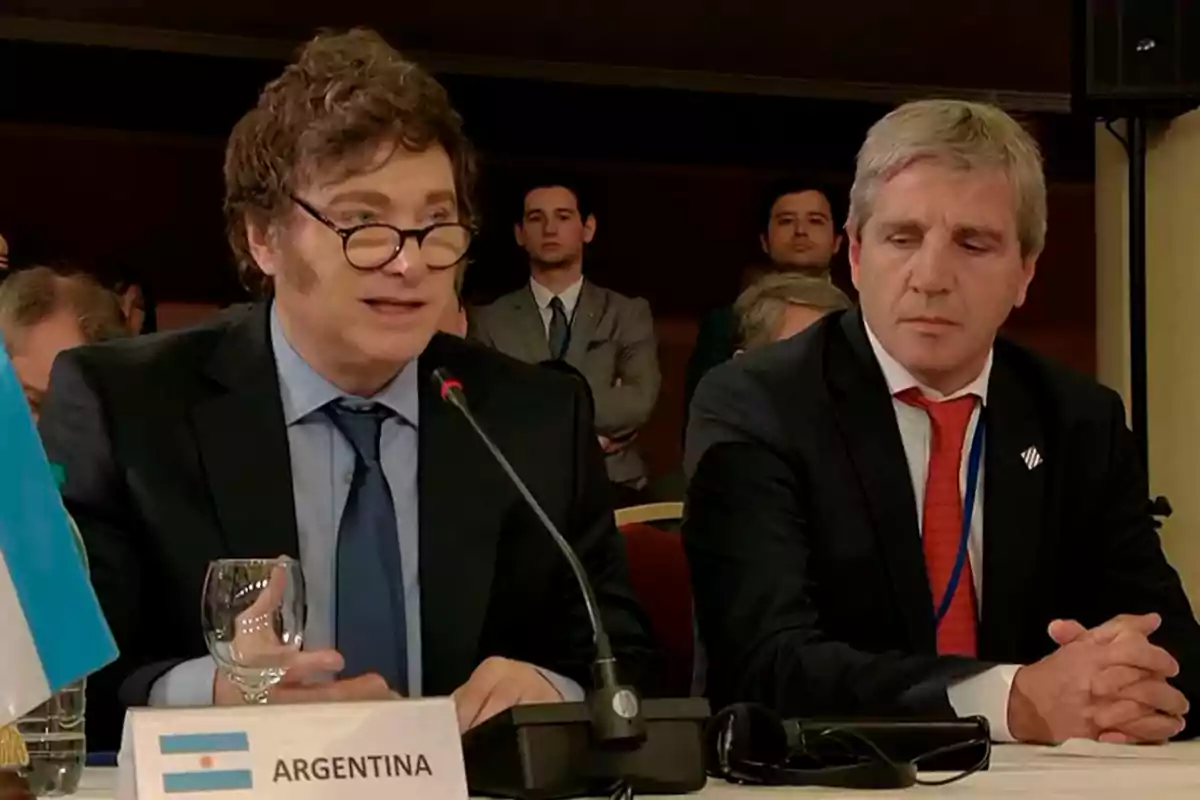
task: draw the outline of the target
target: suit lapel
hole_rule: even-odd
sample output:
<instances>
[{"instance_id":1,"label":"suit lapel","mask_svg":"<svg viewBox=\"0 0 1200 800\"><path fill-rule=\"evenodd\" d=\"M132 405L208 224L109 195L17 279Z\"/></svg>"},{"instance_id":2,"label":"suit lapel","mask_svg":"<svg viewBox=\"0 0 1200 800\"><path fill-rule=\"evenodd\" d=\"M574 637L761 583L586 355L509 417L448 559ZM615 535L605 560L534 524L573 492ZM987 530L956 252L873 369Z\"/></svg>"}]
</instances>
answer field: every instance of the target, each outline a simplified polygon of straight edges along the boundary
<instances>
[{"instance_id":1,"label":"suit lapel","mask_svg":"<svg viewBox=\"0 0 1200 800\"><path fill-rule=\"evenodd\" d=\"M198 447L227 552L234 557L271 557L279 555L299 556L298 540L288 442L276 368L270 344L268 306L265 302L252 309L243 320L232 325L206 366L205 372L221 388L210 397L195 404L190 412Z\"/></svg>"},{"instance_id":2,"label":"suit lapel","mask_svg":"<svg viewBox=\"0 0 1200 800\"><path fill-rule=\"evenodd\" d=\"M912 484L890 394L863 327L861 311L845 313L830 329L827 370L836 393L835 405L838 424L859 477L873 523L872 527L889 573L897 607L903 616L911 645L919 651L932 652L936 647L932 600L925 567Z\"/></svg>"},{"instance_id":3,"label":"suit lapel","mask_svg":"<svg viewBox=\"0 0 1200 800\"><path fill-rule=\"evenodd\" d=\"M510 295L514 335L518 338L520 347L529 363L538 363L550 360L551 356L546 330L531 290L527 286Z\"/></svg>"},{"instance_id":4,"label":"suit lapel","mask_svg":"<svg viewBox=\"0 0 1200 800\"><path fill-rule=\"evenodd\" d=\"M1002 348L998 346L989 383L985 420L986 424L983 546L984 550L982 618L980 629L980 655L986 658L1010 658L1021 651L1020 624L1031 601L1032 567L1037 561L1048 466L1043 463L1033 465L1035 452L1042 460L1048 457L1045 434L1035 400L1002 357Z\"/></svg>"},{"instance_id":5,"label":"suit lapel","mask_svg":"<svg viewBox=\"0 0 1200 800\"><path fill-rule=\"evenodd\" d=\"M597 330L601 318L605 310L606 298L603 292L597 287L585 280L582 285L576 308L571 323L571 333L566 358L567 362L576 366L580 364Z\"/></svg>"},{"instance_id":6,"label":"suit lapel","mask_svg":"<svg viewBox=\"0 0 1200 800\"><path fill-rule=\"evenodd\" d=\"M461 381L468 396L477 406L487 403L482 392L472 393L472 374L456 374L456 363L440 334L420 358L419 492L421 605L425 695L449 694L470 675L479 658L479 643L488 605L495 562L500 502L495 501L495 479L499 474L490 456L459 412L441 400L429 377L433 369L444 366Z\"/></svg>"}]
</instances>

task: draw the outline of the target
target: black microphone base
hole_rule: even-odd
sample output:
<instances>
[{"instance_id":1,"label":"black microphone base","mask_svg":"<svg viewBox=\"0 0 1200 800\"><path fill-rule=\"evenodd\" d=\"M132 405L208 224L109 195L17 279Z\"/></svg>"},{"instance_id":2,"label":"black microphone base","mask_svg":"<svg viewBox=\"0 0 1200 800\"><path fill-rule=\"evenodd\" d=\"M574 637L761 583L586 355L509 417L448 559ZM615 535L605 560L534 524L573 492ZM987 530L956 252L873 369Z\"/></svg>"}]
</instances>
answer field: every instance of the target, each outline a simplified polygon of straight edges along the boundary
<instances>
[{"instance_id":1,"label":"black microphone base","mask_svg":"<svg viewBox=\"0 0 1200 800\"><path fill-rule=\"evenodd\" d=\"M611 795L618 784L624 782L637 794L681 794L698 791L705 786L704 726L711 713L707 701L701 698L643 700L642 707L646 737L642 743L626 749L605 749L595 742L588 705L580 703L516 706L464 734L463 744L468 784L472 795L533 800Z\"/></svg>"}]
</instances>

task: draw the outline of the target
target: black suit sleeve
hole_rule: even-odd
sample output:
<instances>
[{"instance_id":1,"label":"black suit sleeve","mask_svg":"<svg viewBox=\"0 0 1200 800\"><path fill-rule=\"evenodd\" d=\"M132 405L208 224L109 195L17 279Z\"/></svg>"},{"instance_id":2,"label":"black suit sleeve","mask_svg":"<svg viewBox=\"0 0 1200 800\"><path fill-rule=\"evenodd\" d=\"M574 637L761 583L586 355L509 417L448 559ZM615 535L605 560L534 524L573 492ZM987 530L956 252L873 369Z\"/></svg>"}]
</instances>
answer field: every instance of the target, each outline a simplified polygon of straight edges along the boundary
<instances>
[{"instance_id":1,"label":"black suit sleeve","mask_svg":"<svg viewBox=\"0 0 1200 800\"><path fill-rule=\"evenodd\" d=\"M687 461L691 477L683 531L692 577L698 623L709 661L709 694L716 705L744 701L764 703L786 716L833 717L898 715L953 716L945 691L950 682L974 675L991 665L965 659L893 652L867 653L827 636L811 588L836 576L817 574L810 560L809 479L790 463L781 428L765 392L752 375L735 362L713 371L700 385L692 408Z\"/></svg>"},{"instance_id":2,"label":"black suit sleeve","mask_svg":"<svg viewBox=\"0 0 1200 800\"><path fill-rule=\"evenodd\" d=\"M151 684L179 661L160 662L149 655L153 647L141 625L145 607L143 536L122 472L115 459L99 391L89 378L83 359L71 351L60 355L53 366L49 391L43 402L38 428L49 460L62 468L65 477L62 491L66 507L78 525L87 549L92 583L121 654L116 661L89 679L87 725L93 744L100 749L115 747L126 705L145 705Z\"/></svg>"},{"instance_id":3,"label":"black suit sleeve","mask_svg":"<svg viewBox=\"0 0 1200 800\"><path fill-rule=\"evenodd\" d=\"M1109 411L1107 457L1098 460L1106 466L1098 499L1103 499L1090 541L1078 548L1083 560L1081 576L1086 582L1080 590L1087 596L1086 608L1091 609L1091 616L1079 620L1090 628L1120 614L1159 613L1164 621L1152 641L1172 654L1180 664L1180 674L1172 683L1187 696L1193 709L1182 737L1200 736L1200 656L1200 629L1176 571L1168 564L1148 509L1149 488L1134 439L1125 422L1124 408L1113 392Z\"/></svg>"},{"instance_id":4,"label":"black suit sleeve","mask_svg":"<svg viewBox=\"0 0 1200 800\"><path fill-rule=\"evenodd\" d=\"M649 696L659 689L660 658L647 619L630 585L624 541L616 526L612 508L611 490L600 449L595 437L590 401L583 388L576 386L574 393L575 420L573 433L576 470L568 531L563 531L581 560L594 588L603 621L617 659L621 677ZM563 588L569 619L564 627L575 636L571 647L561 650L577 654L560 668L553 664L544 665L587 686L591 684L590 666L594 659L594 650L584 601L574 581Z\"/></svg>"}]
</instances>

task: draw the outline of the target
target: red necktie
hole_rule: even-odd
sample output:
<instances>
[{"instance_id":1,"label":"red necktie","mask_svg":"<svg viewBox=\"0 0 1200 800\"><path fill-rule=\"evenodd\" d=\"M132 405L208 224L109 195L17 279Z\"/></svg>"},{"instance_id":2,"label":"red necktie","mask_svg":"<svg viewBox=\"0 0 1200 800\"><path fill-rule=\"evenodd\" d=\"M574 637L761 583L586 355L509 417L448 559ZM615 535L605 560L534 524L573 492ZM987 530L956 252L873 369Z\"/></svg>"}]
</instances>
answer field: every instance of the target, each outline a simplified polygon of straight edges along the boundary
<instances>
[{"instance_id":1,"label":"red necktie","mask_svg":"<svg viewBox=\"0 0 1200 800\"><path fill-rule=\"evenodd\" d=\"M915 387L896 395L902 402L924 409L930 417L932 436L924 501L922 542L930 587L935 609L942 603L955 563L962 533L963 513L960 479L961 464L966 433L977 399L971 395L940 402L929 399ZM969 558L964 563L951 603L937 628L937 648L939 654L976 655L976 611L973 576Z\"/></svg>"}]
</instances>

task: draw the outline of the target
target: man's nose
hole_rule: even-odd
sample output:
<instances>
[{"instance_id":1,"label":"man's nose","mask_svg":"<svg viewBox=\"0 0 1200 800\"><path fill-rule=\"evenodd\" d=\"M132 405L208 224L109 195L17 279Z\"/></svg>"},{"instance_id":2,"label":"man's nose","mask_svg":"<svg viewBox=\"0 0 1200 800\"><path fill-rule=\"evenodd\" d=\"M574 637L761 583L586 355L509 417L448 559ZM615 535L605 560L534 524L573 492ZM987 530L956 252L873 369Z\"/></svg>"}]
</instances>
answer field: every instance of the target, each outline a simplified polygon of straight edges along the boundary
<instances>
[{"instance_id":1,"label":"man's nose","mask_svg":"<svg viewBox=\"0 0 1200 800\"><path fill-rule=\"evenodd\" d=\"M941 293L949 290L953 282L953 260L952 253L947 243L941 241L936 237L926 236L920 248L909 261L910 274L909 281L910 287L923 293L932 294Z\"/></svg>"},{"instance_id":2,"label":"man's nose","mask_svg":"<svg viewBox=\"0 0 1200 800\"><path fill-rule=\"evenodd\" d=\"M400 251L394 259L383 267L382 271L388 274L398 275L408 279L419 279L427 269L420 247L415 237L408 237Z\"/></svg>"}]
</instances>

